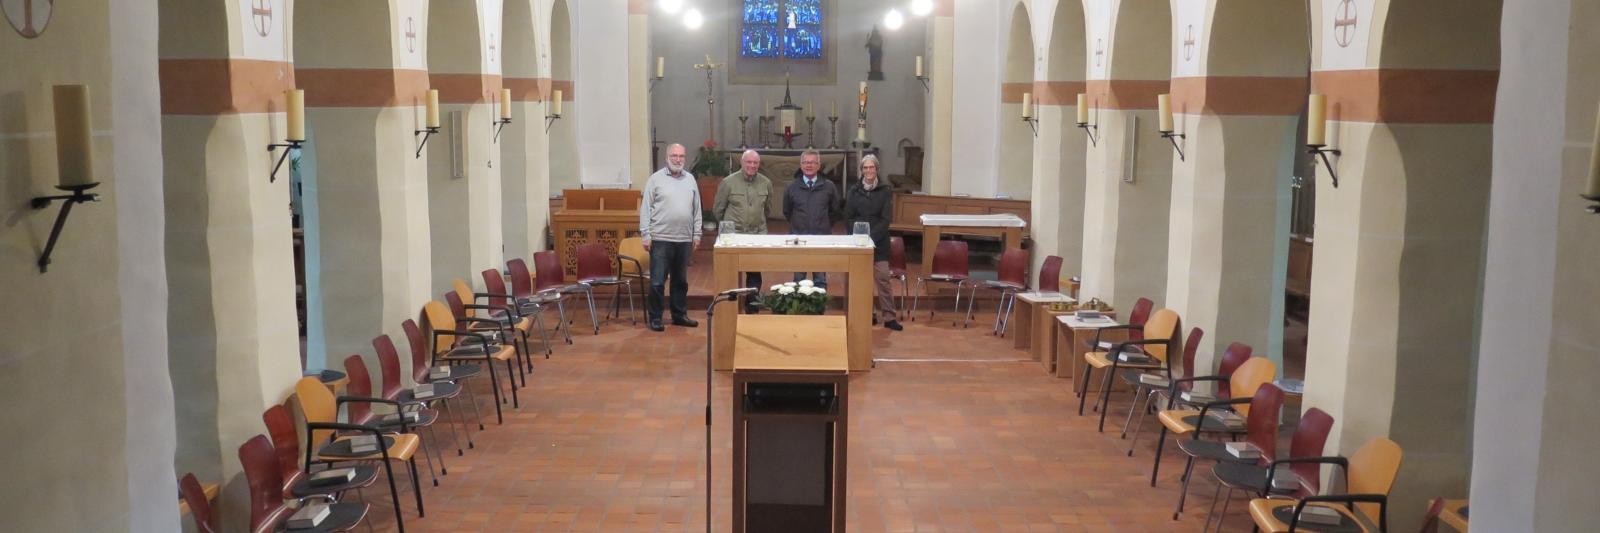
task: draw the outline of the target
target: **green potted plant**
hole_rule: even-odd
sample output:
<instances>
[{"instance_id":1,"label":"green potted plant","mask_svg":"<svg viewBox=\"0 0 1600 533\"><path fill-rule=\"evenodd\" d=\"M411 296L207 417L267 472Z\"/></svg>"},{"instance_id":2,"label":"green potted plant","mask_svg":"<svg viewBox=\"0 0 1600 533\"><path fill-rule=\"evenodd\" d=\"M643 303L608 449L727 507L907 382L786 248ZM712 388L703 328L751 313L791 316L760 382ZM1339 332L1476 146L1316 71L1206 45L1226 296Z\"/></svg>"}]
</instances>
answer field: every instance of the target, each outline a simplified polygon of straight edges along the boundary
<instances>
[{"instance_id":1,"label":"green potted plant","mask_svg":"<svg viewBox=\"0 0 1600 533\"><path fill-rule=\"evenodd\" d=\"M770 292L760 297L759 303L776 314L791 315L822 315L827 307L829 296L825 288L815 286L811 280L802 280L798 282L788 282L772 286Z\"/></svg>"}]
</instances>

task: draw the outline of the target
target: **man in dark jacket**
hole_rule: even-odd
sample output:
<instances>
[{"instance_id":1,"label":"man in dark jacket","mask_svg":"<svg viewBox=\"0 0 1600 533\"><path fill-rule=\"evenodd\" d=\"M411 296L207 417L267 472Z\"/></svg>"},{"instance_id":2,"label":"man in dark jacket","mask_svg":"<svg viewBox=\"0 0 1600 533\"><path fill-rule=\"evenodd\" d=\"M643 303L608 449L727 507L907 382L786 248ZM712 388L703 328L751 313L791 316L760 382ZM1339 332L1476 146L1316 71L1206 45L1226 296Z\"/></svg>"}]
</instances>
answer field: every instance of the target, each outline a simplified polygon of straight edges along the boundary
<instances>
[{"instance_id":1,"label":"man in dark jacket","mask_svg":"<svg viewBox=\"0 0 1600 533\"><path fill-rule=\"evenodd\" d=\"M832 222L839 209L840 200L837 189L832 182L820 176L820 153L809 149L801 154L800 165L801 176L797 177L786 189L783 201L783 212L790 225L792 235L826 235L832 233ZM826 273L814 272L813 277L816 286L826 287ZM796 272L793 279L797 282L805 278L805 272Z\"/></svg>"},{"instance_id":2,"label":"man in dark jacket","mask_svg":"<svg viewBox=\"0 0 1600 533\"><path fill-rule=\"evenodd\" d=\"M847 228L853 228L857 222L865 222L870 226L869 235L874 244L874 270L877 318L888 329L899 331L903 328L899 322L890 284L889 258L890 252L889 224L893 218L893 192L889 187L881 183L878 176L879 162L875 155L868 154L863 157L861 163L861 182L850 187L845 200L844 214Z\"/></svg>"}]
</instances>

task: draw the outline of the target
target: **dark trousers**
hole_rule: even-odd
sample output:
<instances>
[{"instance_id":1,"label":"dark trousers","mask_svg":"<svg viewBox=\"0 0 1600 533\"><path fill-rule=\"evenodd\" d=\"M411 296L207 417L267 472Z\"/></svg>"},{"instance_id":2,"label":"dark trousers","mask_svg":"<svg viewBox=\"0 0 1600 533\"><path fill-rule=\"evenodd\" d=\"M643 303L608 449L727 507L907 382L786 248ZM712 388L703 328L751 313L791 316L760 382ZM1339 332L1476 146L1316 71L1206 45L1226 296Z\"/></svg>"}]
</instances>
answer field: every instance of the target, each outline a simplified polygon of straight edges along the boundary
<instances>
[{"instance_id":1,"label":"dark trousers","mask_svg":"<svg viewBox=\"0 0 1600 533\"><path fill-rule=\"evenodd\" d=\"M746 272L744 276L745 282L743 286L747 288L755 288L759 291L762 287L762 276L760 272ZM744 310L745 314L757 314L760 308L755 305L758 294L746 295L745 298Z\"/></svg>"},{"instance_id":2,"label":"dark trousers","mask_svg":"<svg viewBox=\"0 0 1600 533\"><path fill-rule=\"evenodd\" d=\"M665 286L670 276L671 292L669 307L673 318L687 318L686 298L688 290L687 266L693 245L691 242L676 242L654 241L651 246L650 253L651 267L650 292L647 301L647 319L654 321L660 321L662 317L662 303Z\"/></svg>"}]
</instances>

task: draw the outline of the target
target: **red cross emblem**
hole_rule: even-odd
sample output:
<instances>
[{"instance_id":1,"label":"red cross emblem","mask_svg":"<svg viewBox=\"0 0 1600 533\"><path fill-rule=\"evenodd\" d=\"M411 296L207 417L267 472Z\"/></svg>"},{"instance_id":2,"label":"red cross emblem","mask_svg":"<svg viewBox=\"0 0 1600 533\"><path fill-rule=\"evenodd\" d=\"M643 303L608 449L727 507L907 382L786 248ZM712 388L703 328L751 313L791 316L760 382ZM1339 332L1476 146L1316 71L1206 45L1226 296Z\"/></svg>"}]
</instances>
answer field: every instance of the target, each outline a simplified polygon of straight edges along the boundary
<instances>
[{"instance_id":1,"label":"red cross emblem","mask_svg":"<svg viewBox=\"0 0 1600 533\"><path fill-rule=\"evenodd\" d=\"M1196 41L1194 30L1194 26L1192 24L1187 26L1187 36L1183 42L1184 48L1184 57L1186 61L1192 60L1193 58Z\"/></svg>"},{"instance_id":2,"label":"red cross emblem","mask_svg":"<svg viewBox=\"0 0 1600 533\"><path fill-rule=\"evenodd\" d=\"M24 38L34 38L40 35L51 20L53 15L53 0L44 0L40 2L36 0L2 0L0 4L6 18L13 28Z\"/></svg>"},{"instance_id":3,"label":"red cross emblem","mask_svg":"<svg viewBox=\"0 0 1600 533\"><path fill-rule=\"evenodd\" d=\"M1095 62L1096 66L1101 66L1103 62L1104 50L1103 39L1097 39L1095 54Z\"/></svg>"},{"instance_id":4,"label":"red cross emblem","mask_svg":"<svg viewBox=\"0 0 1600 533\"><path fill-rule=\"evenodd\" d=\"M406 22L406 29L404 34L407 40L408 53L414 53L417 34L413 17L407 17Z\"/></svg>"},{"instance_id":5,"label":"red cross emblem","mask_svg":"<svg viewBox=\"0 0 1600 533\"><path fill-rule=\"evenodd\" d=\"M1354 38L1359 20L1354 0L1342 0L1337 9L1336 15L1333 22L1335 43L1342 48L1350 45Z\"/></svg>"},{"instance_id":6,"label":"red cross emblem","mask_svg":"<svg viewBox=\"0 0 1600 533\"><path fill-rule=\"evenodd\" d=\"M271 0L255 0L252 5L251 14L253 18L255 29L260 36L264 37L269 35L272 27L271 22L273 13Z\"/></svg>"}]
</instances>

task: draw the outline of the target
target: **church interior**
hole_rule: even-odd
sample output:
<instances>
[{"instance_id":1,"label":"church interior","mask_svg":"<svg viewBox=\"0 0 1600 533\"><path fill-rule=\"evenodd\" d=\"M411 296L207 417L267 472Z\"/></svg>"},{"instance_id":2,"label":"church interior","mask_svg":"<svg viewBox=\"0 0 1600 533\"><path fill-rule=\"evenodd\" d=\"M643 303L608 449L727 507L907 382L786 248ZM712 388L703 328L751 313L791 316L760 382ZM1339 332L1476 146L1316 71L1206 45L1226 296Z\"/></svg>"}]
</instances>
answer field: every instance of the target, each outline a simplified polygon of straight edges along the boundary
<instances>
[{"instance_id":1,"label":"church interior","mask_svg":"<svg viewBox=\"0 0 1600 533\"><path fill-rule=\"evenodd\" d=\"M1583 501L1600 472L1596 458L1600 324L1585 303L1599 297L1600 192L1600 79L1598 2L1577 0L0 0L0 293L0 388L8 394L0 531L885 531L1424 531L1593 532L1600 508Z\"/></svg>"}]
</instances>

